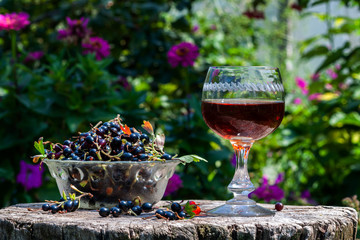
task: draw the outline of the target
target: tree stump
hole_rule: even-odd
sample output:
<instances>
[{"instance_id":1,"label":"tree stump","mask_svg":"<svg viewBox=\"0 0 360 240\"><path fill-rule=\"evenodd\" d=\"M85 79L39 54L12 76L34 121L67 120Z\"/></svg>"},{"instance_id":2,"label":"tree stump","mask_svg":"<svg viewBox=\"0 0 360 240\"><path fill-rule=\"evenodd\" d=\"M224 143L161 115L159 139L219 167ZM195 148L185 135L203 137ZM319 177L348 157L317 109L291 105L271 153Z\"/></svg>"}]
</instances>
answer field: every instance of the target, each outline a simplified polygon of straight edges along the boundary
<instances>
[{"instance_id":1,"label":"tree stump","mask_svg":"<svg viewBox=\"0 0 360 240\"><path fill-rule=\"evenodd\" d=\"M280 212L276 212L275 217L258 217L254 218L201 216L186 220L170 221L154 218L143 219L154 213L147 213L137 217L133 216L123 215L117 218L111 217L101 218L96 210L78 210L74 212L61 214L53 214L40 210L42 203L20 204L0 209L0 240L47 239L58 240L77 239L83 240L102 239L203 239L242 239L246 240L275 239L299 239L303 240L322 239L355 239L357 227L357 213L354 209L345 207L319 206L287 206ZM221 201L195 201L201 204L201 209L206 210L225 203ZM168 206L166 202L162 201L155 206L161 207ZM259 204L269 209L274 209L274 205Z\"/></svg>"}]
</instances>

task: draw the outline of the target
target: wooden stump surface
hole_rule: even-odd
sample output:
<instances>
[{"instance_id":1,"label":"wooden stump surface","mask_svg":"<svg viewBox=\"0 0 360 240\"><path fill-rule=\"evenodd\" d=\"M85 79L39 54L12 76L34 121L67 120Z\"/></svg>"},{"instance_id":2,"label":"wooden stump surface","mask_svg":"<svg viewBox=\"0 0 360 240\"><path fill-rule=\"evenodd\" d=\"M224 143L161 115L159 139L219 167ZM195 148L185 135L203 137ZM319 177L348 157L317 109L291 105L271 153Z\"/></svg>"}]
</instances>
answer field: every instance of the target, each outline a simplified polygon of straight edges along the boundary
<instances>
[{"instance_id":1,"label":"wooden stump surface","mask_svg":"<svg viewBox=\"0 0 360 240\"><path fill-rule=\"evenodd\" d=\"M40 210L42 203L32 204L20 204L0 209L0 240L31 239L37 240L48 239L70 240L77 239L83 240L102 239L197 239L242 239L246 240L277 239L281 240L290 239L296 240L329 239L343 240L355 239L357 227L357 213L353 208L326 206L287 206L280 212L276 212L274 217L243 218L239 217L219 217L203 216L185 220L170 221L154 218L142 219L154 213L147 213L137 217L123 215L117 218L111 217L101 218L96 210L78 210L74 212L61 214L53 214ZM199 201L202 209L207 210L224 203L220 201ZM155 205L159 207L170 205L163 201ZM275 205L259 204L272 210ZM28 208L37 209L29 212Z\"/></svg>"}]
</instances>

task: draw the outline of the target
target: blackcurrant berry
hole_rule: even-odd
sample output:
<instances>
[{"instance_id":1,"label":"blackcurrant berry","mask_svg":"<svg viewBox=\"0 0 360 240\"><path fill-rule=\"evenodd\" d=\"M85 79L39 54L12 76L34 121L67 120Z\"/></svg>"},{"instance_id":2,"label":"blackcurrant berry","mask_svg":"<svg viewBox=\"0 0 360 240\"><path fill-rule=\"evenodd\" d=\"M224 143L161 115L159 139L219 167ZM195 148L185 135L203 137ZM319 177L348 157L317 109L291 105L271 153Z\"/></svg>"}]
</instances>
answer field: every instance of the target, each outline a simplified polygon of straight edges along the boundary
<instances>
[{"instance_id":1,"label":"blackcurrant berry","mask_svg":"<svg viewBox=\"0 0 360 240\"><path fill-rule=\"evenodd\" d=\"M110 127L110 123L108 122L104 122L106 123L103 123L102 127L106 127L109 128Z\"/></svg>"},{"instance_id":2,"label":"blackcurrant berry","mask_svg":"<svg viewBox=\"0 0 360 240\"><path fill-rule=\"evenodd\" d=\"M170 160L172 159L172 156L170 154L164 153L161 157L161 159Z\"/></svg>"},{"instance_id":3,"label":"blackcurrant berry","mask_svg":"<svg viewBox=\"0 0 360 240\"><path fill-rule=\"evenodd\" d=\"M284 206L281 202L277 202L275 205L275 209L278 211L279 211L283 210Z\"/></svg>"},{"instance_id":4,"label":"blackcurrant berry","mask_svg":"<svg viewBox=\"0 0 360 240\"><path fill-rule=\"evenodd\" d=\"M159 217L162 216L163 217L165 217L165 211L161 209L159 209L154 213L161 215L159 216L156 216L156 217L160 219L162 217Z\"/></svg>"},{"instance_id":5,"label":"blackcurrant berry","mask_svg":"<svg viewBox=\"0 0 360 240\"><path fill-rule=\"evenodd\" d=\"M126 161L131 161L133 159L133 155L132 154L128 152L124 152L122 156L121 155L121 160Z\"/></svg>"},{"instance_id":6,"label":"blackcurrant berry","mask_svg":"<svg viewBox=\"0 0 360 240\"><path fill-rule=\"evenodd\" d=\"M175 220L176 218L175 214L173 212L169 211L165 211L165 217L170 220Z\"/></svg>"},{"instance_id":7,"label":"blackcurrant berry","mask_svg":"<svg viewBox=\"0 0 360 240\"><path fill-rule=\"evenodd\" d=\"M118 149L121 145L122 141L121 141L120 137L114 137L111 143L111 147L114 149Z\"/></svg>"},{"instance_id":8,"label":"blackcurrant berry","mask_svg":"<svg viewBox=\"0 0 360 240\"><path fill-rule=\"evenodd\" d=\"M121 213L121 209L117 207L112 207L110 210L110 211L114 218L115 217L119 217Z\"/></svg>"},{"instance_id":9,"label":"blackcurrant berry","mask_svg":"<svg viewBox=\"0 0 360 240\"><path fill-rule=\"evenodd\" d=\"M56 152L58 152L62 151L62 147L58 144L56 144L54 148L55 153Z\"/></svg>"},{"instance_id":10,"label":"blackcurrant berry","mask_svg":"<svg viewBox=\"0 0 360 240\"><path fill-rule=\"evenodd\" d=\"M64 153L60 151L60 152L55 153L55 159L59 159L60 157L60 156Z\"/></svg>"},{"instance_id":11,"label":"blackcurrant berry","mask_svg":"<svg viewBox=\"0 0 360 240\"><path fill-rule=\"evenodd\" d=\"M178 216L182 218L185 218L187 216L185 212L182 211L178 213Z\"/></svg>"},{"instance_id":12,"label":"blackcurrant berry","mask_svg":"<svg viewBox=\"0 0 360 240\"><path fill-rule=\"evenodd\" d=\"M132 161L135 162L141 161L136 157L133 157Z\"/></svg>"},{"instance_id":13,"label":"blackcurrant berry","mask_svg":"<svg viewBox=\"0 0 360 240\"><path fill-rule=\"evenodd\" d=\"M99 136L104 136L105 132L103 128L99 128L96 130L96 134Z\"/></svg>"},{"instance_id":14,"label":"blackcurrant berry","mask_svg":"<svg viewBox=\"0 0 360 240\"><path fill-rule=\"evenodd\" d=\"M106 144L106 140L104 139L100 139L98 140L98 144L100 147L104 147Z\"/></svg>"},{"instance_id":15,"label":"blackcurrant berry","mask_svg":"<svg viewBox=\"0 0 360 240\"><path fill-rule=\"evenodd\" d=\"M141 206L135 206L130 209L137 215L140 215L142 213L142 209Z\"/></svg>"},{"instance_id":16,"label":"blackcurrant berry","mask_svg":"<svg viewBox=\"0 0 360 240\"><path fill-rule=\"evenodd\" d=\"M138 148L137 146L133 152L134 155L138 155L144 153L145 153L145 151L143 147L138 146Z\"/></svg>"},{"instance_id":17,"label":"blackcurrant berry","mask_svg":"<svg viewBox=\"0 0 360 240\"><path fill-rule=\"evenodd\" d=\"M55 205L51 205L51 213L54 214L58 212L59 210L60 212L60 208L61 209L59 205L53 204Z\"/></svg>"},{"instance_id":18,"label":"blackcurrant berry","mask_svg":"<svg viewBox=\"0 0 360 240\"><path fill-rule=\"evenodd\" d=\"M134 201L127 201L127 205L129 209L135 206L133 202Z\"/></svg>"},{"instance_id":19,"label":"blackcurrant berry","mask_svg":"<svg viewBox=\"0 0 360 240\"><path fill-rule=\"evenodd\" d=\"M133 146L131 142L126 142L124 146L123 147L124 150L128 152L130 152L133 148Z\"/></svg>"},{"instance_id":20,"label":"blackcurrant berry","mask_svg":"<svg viewBox=\"0 0 360 240\"><path fill-rule=\"evenodd\" d=\"M79 200L74 200L73 203L73 207L71 211L72 212L78 209L80 205L80 204Z\"/></svg>"},{"instance_id":21,"label":"blackcurrant berry","mask_svg":"<svg viewBox=\"0 0 360 240\"><path fill-rule=\"evenodd\" d=\"M65 202L63 206L66 211L68 212L72 211L72 210L74 206L74 202L71 200L69 200Z\"/></svg>"},{"instance_id":22,"label":"blackcurrant berry","mask_svg":"<svg viewBox=\"0 0 360 240\"><path fill-rule=\"evenodd\" d=\"M110 127L112 128L116 128L118 132L119 130L120 132L120 126L117 124L113 122L110 122Z\"/></svg>"},{"instance_id":23,"label":"blackcurrant berry","mask_svg":"<svg viewBox=\"0 0 360 240\"><path fill-rule=\"evenodd\" d=\"M94 142L94 138L90 135L88 135L85 139L86 143L91 144Z\"/></svg>"},{"instance_id":24,"label":"blackcurrant berry","mask_svg":"<svg viewBox=\"0 0 360 240\"><path fill-rule=\"evenodd\" d=\"M127 201L122 200L122 201L119 202L118 206L122 211L127 212L129 209Z\"/></svg>"},{"instance_id":25,"label":"blackcurrant berry","mask_svg":"<svg viewBox=\"0 0 360 240\"><path fill-rule=\"evenodd\" d=\"M152 204L148 202L147 202L142 205L142 209L144 212L148 212L152 211Z\"/></svg>"},{"instance_id":26,"label":"blackcurrant berry","mask_svg":"<svg viewBox=\"0 0 360 240\"><path fill-rule=\"evenodd\" d=\"M49 211L51 208L50 204L46 203L42 205L42 210L45 211Z\"/></svg>"},{"instance_id":27,"label":"blackcurrant berry","mask_svg":"<svg viewBox=\"0 0 360 240\"><path fill-rule=\"evenodd\" d=\"M137 134L133 133L131 135L130 133L129 140L130 142L135 143L139 140L139 138Z\"/></svg>"},{"instance_id":28,"label":"blackcurrant berry","mask_svg":"<svg viewBox=\"0 0 360 240\"><path fill-rule=\"evenodd\" d=\"M138 158L140 161L145 161L149 159L149 158L148 154L140 154L139 153Z\"/></svg>"},{"instance_id":29,"label":"blackcurrant berry","mask_svg":"<svg viewBox=\"0 0 360 240\"><path fill-rule=\"evenodd\" d=\"M147 134L142 134L140 135L140 139L144 144L148 144L150 142L149 137Z\"/></svg>"},{"instance_id":30,"label":"blackcurrant berry","mask_svg":"<svg viewBox=\"0 0 360 240\"><path fill-rule=\"evenodd\" d=\"M99 209L99 215L103 217L105 217L109 216L110 212L110 210L108 208L104 207L103 207Z\"/></svg>"},{"instance_id":31,"label":"blackcurrant berry","mask_svg":"<svg viewBox=\"0 0 360 240\"><path fill-rule=\"evenodd\" d=\"M65 140L63 144L64 145L69 146L70 147L72 143L70 140Z\"/></svg>"},{"instance_id":32,"label":"blackcurrant berry","mask_svg":"<svg viewBox=\"0 0 360 240\"><path fill-rule=\"evenodd\" d=\"M69 157L72 152L71 148L69 147L65 147L63 150L63 154L65 157Z\"/></svg>"},{"instance_id":33,"label":"blackcurrant berry","mask_svg":"<svg viewBox=\"0 0 360 240\"><path fill-rule=\"evenodd\" d=\"M55 154L53 152L49 152L47 155L48 160L49 159L51 159L55 158Z\"/></svg>"},{"instance_id":34,"label":"blackcurrant berry","mask_svg":"<svg viewBox=\"0 0 360 240\"><path fill-rule=\"evenodd\" d=\"M86 161L94 161L95 160L93 156L87 156L86 159Z\"/></svg>"},{"instance_id":35,"label":"blackcurrant berry","mask_svg":"<svg viewBox=\"0 0 360 240\"><path fill-rule=\"evenodd\" d=\"M176 202L173 202L171 205L171 210L178 213L182 210L182 208L180 204Z\"/></svg>"},{"instance_id":36,"label":"blackcurrant berry","mask_svg":"<svg viewBox=\"0 0 360 240\"><path fill-rule=\"evenodd\" d=\"M93 148L89 150L89 155L95 157L97 157L97 149Z\"/></svg>"},{"instance_id":37,"label":"blackcurrant berry","mask_svg":"<svg viewBox=\"0 0 360 240\"><path fill-rule=\"evenodd\" d=\"M119 135L118 132L117 128L112 127L111 129L110 127L111 136L114 137L115 137Z\"/></svg>"}]
</instances>

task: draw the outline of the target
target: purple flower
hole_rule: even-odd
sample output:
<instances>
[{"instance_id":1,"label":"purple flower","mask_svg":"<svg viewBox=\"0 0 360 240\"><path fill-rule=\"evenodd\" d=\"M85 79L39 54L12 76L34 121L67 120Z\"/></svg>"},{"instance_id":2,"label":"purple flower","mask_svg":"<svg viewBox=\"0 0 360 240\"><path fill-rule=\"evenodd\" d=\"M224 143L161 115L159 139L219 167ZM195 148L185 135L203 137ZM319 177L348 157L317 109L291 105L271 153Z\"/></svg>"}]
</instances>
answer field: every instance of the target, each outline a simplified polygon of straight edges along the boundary
<instances>
[{"instance_id":1,"label":"purple flower","mask_svg":"<svg viewBox=\"0 0 360 240\"><path fill-rule=\"evenodd\" d=\"M110 46L107 41L99 37L90 37L89 41L85 43L81 44L84 49L83 54L95 53L96 55L96 59L99 60L100 60L106 57L110 54Z\"/></svg>"},{"instance_id":2,"label":"purple flower","mask_svg":"<svg viewBox=\"0 0 360 240\"><path fill-rule=\"evenodd\" d=\"M337 78L338 76L338 74L336 72L331 69L327 69L326 72L330 78L334 79L333 80Z\"/></svg>"},{"instance_id":3,"label":"purple flower","mask_svg":"<svg viewBox=\"0 0 360 240\"><path fill-rule=\"evenodd\" d=\"M341 69L341 65L340 64L336 64L335 67L336 70L340 70Z\"/></svg>"},{"instance_id":4,"label":"purple flower","mask_svg":"<svg viewBox=\"0 0 360 240\"><path fill-rule=\"evenodd\" d=\"M180 188L182 187L182 181L179 175L175 174L169 179L164 195L164 197L169 195L175 192Z\"/></svg>"},{"instance_id":5,"label":"purple flower","mask_svg":"<svg viewBox=\"0 0 360 240\"><path fill-rule=\"evenodd\" d=\"M173 68L181 64L183 67L192 66L194 65L194 62L199 55L199 51L197 46L189 42L182 42L181 44L175 45L169 50L167 54L169 63Z\"/></svg>"},{"instance_id":6,"label":"purple flower","mask_svg":"<svg viewBox=\"0 0 360 240\"><path fill-rule=\"evenodd\" d=\"M302 78L298 77L295 78L296 84L301 90L302 92L302 94L307 95L308 93L308 85L306 81Z\"/></svg>"},{"instance_id":7,"label":"purple flower","mask_svg":"<svg viewBox=\"0 0 360 240\"><path fill-rule=\"evenodd\" d=\"M123 88L129 91L130 89L131 91L132 87L128 81L126 77L122 76L120 76L116 82L116 84L120 85Z\"/></svg>"},{"instance_id":8,"label":"purple flower","mask_svg":"<svg viewBox=\"0 0 360 240\"><path fill-rule=\"evenodd\" d=\"M295 98L293 102L294 104L298 105L302 103L302 100L299 98Z\"/></svg>"},{"instance_id":9,"label":"purple flower","mask_svg":"<svg viewBox=\"0 0 360 240\"><path fill-rule=\"evenodd\" d=\"M316 73L312 74L310 78L314 81L318 81L320 77L320 74L319 73Z\"/></svg>"},{"instance_id":10,"label":"purple flower","mask_svg":"<svg viewBox=\"0 0 360 240\"><path fill-rule=\"evenodd\" d=\"M44 170L42 169L40 170L38 165L29 164L22 160L20 162L20 171L16 179L17 182L24 186L25 190L28 191L31 189L40 187L42 184L42 175Z\"/></svg>"},{"instance_id":11,"label":"purple flower","mask_svg":"<svg viewBox=\"0 0 360 240\"><path fill-rule=\"evenodd\" d=\"M192 29L192 33L193 31L194 33L198 31L199 30L199 26L198 25L194 25Z\"/></svg>"},{"instance_id":12,"label":"purple flower","mask_svg":"<svg viewBox=\"0 0 360 240\"><path fill-rule=\"evenodd\" d=\"M82 39L88 37L86 36L90 36L91 32L87 27L87 25L89 21L89 19L85 18L76 19L72 20L72 19L68 17L66 18L68 26L66 29L64 29L58 30L58 34L57 38L60 39L65 39L73 43L77 43L77 39Z\"/></svg>"},{"instance_id":13,"label":"purple flower","mask_svg":"<svg viewBox=\"0 0 360 240\"><path fill-rule=\"evenodd\" d=\"M43 57L44 53L41 51L36 51L32 52L28 53L28 54L24 60L26 62L30 62L38 60Z\"/></svg>"},{"instance_id":14,"label":"purple flower","mask_svg":"<svg viewBox=\"0 0 360 240\"><path fill-rule=\"evenodd\" d=\"M274 200L279 201L284 198L284 191L277 185L280 183L284 180L284 174L280 173L277 177L274 184L273 185L269 185L267 177L265 176L262 177L262 182L261 186L256 189L251 193L250 192L250 196L254 195L261 199L265 200L267 202L271 202L269 201Z\"/></svg>"},{"instance_id":15,"label":"purple flower","mask_svg":"<svg viewBox=\"0 0 360 240\"><path fill-rule=\"evenodd\" d=\"M316 100L320 100L320 98L322 94L320 93L315 93L313 94L312 94L307 98L311 101Z\"/></svg>"},{"instance_id":16,"label":"purple flower","mask_svg":"<svg viewBox=\"0 0 360 240\"><path fill-rule=\"evenodd\" d=\"M236 154L233 154L233 156L231 160L231 163L235 168L236 164Z\"/></svg>"},{"instance_id":17,"label":"purple flower","mask_svg":"<svg viewBox=\"0 0 360 240\"><path fill-rule=\"evenodd\" d=\"M57 39L64 39L68 37L69 35L70 37L70 31L69 33L68 29L60 29L62 30L58 30L58 34Z\"/></svg>"},{"instance_id":18,"label":"purple flower","mask_svg":"<svg viewBox=\"0 0 360 240\"><path fill-rule=\"evenodd\" d=\"M216 30L217 28L218 27L214 24L213 23L210 27L211 30Z\"/></svg>"},{"instance_id":19,"label":"purple flower","mask_svg":"<svg viewBox=\"0 0 360 240\"><path fill-rule=\"evenodd\" d=\"M29 15L28 14L24 12L19 12L21 13L14 13L0 14L0 31L3 30L8 30L6 31L14 30L18 31L19 30L30 24L29 17Z\"/></svg>"},{"instance_id":20,"label":"purple flower","mask_svg":"<svg viewBox=\"0 0 360 240\"><path fill-rule=\"evenodd\" d=\"M306 201L308 204L315 205L317 204L317 202L311 198L311 194L309 190L304 190L301 194L300 198Z\"/></svg>"}]
</instances>

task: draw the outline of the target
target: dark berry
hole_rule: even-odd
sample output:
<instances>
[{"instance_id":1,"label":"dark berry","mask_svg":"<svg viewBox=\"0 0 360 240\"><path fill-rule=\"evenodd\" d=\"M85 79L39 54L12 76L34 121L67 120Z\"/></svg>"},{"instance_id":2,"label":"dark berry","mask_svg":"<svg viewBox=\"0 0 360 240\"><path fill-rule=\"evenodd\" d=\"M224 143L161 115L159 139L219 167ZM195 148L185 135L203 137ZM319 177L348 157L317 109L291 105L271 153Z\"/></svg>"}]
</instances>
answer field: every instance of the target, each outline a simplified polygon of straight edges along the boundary
<instances>
[{"instance_id":1,"label":"dark berry","mask_svg":"<svg viewBox=\"0 0 360 240\"><path fill-rule=\"evenodd\" d=\"M65 157L69 157L72 152L71 148L69 147L67 147L63 149L63 154Z\"/></svg>"},{"instance_id":2,"label":"dark berry","mask_svg":"<svg viewBox=\"0 0 360 240\"><path fill-rule=\"evenodd\" d=\"M170 154L164 153L161 157L161 159L170 160L172 159L172 156Z\"/></svg>"},{"instance_id":3,"label":"dark berry","mask_svg":"<svg viewBox=\"0 0 360 240\"><path fill-rule=\"evenodd\" d=\"M114 149L116 149L120 148L122 142L120 138L121 137L114 137L111 143L111 147Z\"/></svg>"},{"instance_id":4,"label":"dark berry","mask_svg":"<svg viewBox=\"0 0 360 240\"><path fill-rule=\"evenodd\" d=\"M165 218L169 219L170 220L175 220L176 218L175 214L173 212L169 211L165 211Z\"/></svg>"},{"instance_id":5,"label":"dark berry","mask_svg":"<svg viewBox=\"0 0 360 240\"><path fill-rule=\"evenodd\" d=\"M278 211L279 211L283 210L284 206L281 202L277 202L275 205L275 209Z\"/></svg>"},{"instance_id":6,"label":"dark berry","mask_svg":"<svg viewBox=\"0 0 360 240\"><path fill-rule=\"evenodd\" d=\"M137 146L144 147L144 143L140 141L136 144L139 145Z\"/></svg>"},{"instance_id":7,"label":"dark berry","mask_svg":"<svg viewBox=\"0 0 360 240\"><path fill-rule=\"evenodd\" d=\"M89 155L95 157L97 157L97 149L93 148L89 150Z\"/></svg>"},{"instance_id":8,"label":"dark berry","mask_svg":"<svg viewBox=\"0 0 360 240\"><path fill-rule=\"evenodd\" d=\"M103 128L99 128L96 130L96 134L99 136L104 136L105 132Z\"/></svg>"},{"instance_id":9,"label":"dark berry","mask_svg":"<svg viewBox=\"0 0 360 240\"><path fill-rule=\"evenodd\" d=\"M102 126L105 127L109 128L110 127L110 123L109 122L105 122L105 124L104 122Z\"/></svg>"},{"instance_id":10,"label":"dark berry","mask_svg":"<svg viewBox=\"0 0 360 240\"><path fill-rule=\"evenodd\" d=\"M72 211L72 210L74 206L74 202L71 200L69 200L65 202L63 206L65 210L69 212Z\"/></svg>"},{"instance_id":11,"label":"dark berry","mask_svg":"<svg viewBox=\"0 0 360 240\"><path fill-rule=\"evenodd\" d=\"M165 217L165 211L161 209L158 209L155 213L159 215L160 215L160 216L155 216L160 219L162 217L159 217L161 216L164 217Z\"/></svg>"},{"instance_id":12,"label":"dark berry","mask_svg":"<svg viewBox=\"0 0 360 240\"><path fill-rule=\"evenodd\" d=\"M72 212L78 209L80 205L80 204L79 200L74 200L73 203L73 207L71 211Z\"/></svg>"},{"instance_id":13,"label":"dark berry","mask_svg":"<svg viewBox=\"0 0 360 240\"><path fill-rule=\"evenodd\" d=\"M100 139L98 140L98 144L100 147L104 147L106 144L106 140L104 139Z\"/></svg>"},{"instance_id":14,"label":"dark berry","mask_svg":"<svg viewBox=\"0 0 360 240\"><path fill-rule=\"evenodd\" d=\"M69 140L65 140L63 144L63 145L70 146L71 146L72 142Z\"/></svg>"},{"instance_id":15,"label":"dark berry","mask_svg":"<svg viewBox=\"0 0 360 240\"><path fill-rule=\"evenodd\" d=\"M55 154L53 152L49 152L47 155L48 160L49 159L51 159L55 158Z\"/></svg>"},{"instance_id":16,"label":"dark berry","mask_svg":"<svg viewBox=\"0 0 360 240\"><path fill-rule=\"evenodd\" d=\"M129 140L130 142L135 143L139 140L139 136L137 134L133 133L131 135L130 133Z\"/></svg>"},{"instance_id":17,"label":"dark berry","mask_svg":"<svg viewBox=\"0 0 360 240\"><path fill-rule=\"evenodd\" d=\"M113 122L110 122L110 127L112 128L116 128L118 132L119 130L120 132L120 126L117 124Z\"/></svg>"},{"instance_id":18,"label":"dark berry","mask_svg":"<svg viewBox=\"0 0 360 240\"><path fill-rule=\"evenodd\" d=\"M127 201L127 205L129 209L135 206L133 201Z\"/></svg>"},{"instance_id":19,"label":"dark berry","mask_svg":"<svg viewBox=\"0 0 360 240\"><path fill-rule=\"evenodd\" d=\"M140 161L137 157L133 157L132 161L136 162Z\"/></svg>"},{"instance_id":20,"label":"dark berry","mask_svg":"<svg viewBox=\"0 0 360 240\"><path fill-rule=\"evenodd\" d=\"M124 150L130 152L133 148L133 146L131 142L126 142L124 146Z\"/></svg>"},{"instance_id":21,"label":"dark berry","mask_svg":"<svg viewBox=\"0 0 360 240\"><path fill-rule=\"evenodd\" d=\"M128 152L124 152L121 156L121 160L126 161L131 161L133 159L133 155L132 154Z\"/></svg>"},{"instance_id":22,"label":"dark berry","mask_svg":"<svg viewBox=\"0 0 360 240\"><path fill-rule=\"evenodd\" d=\"M140 161L145 161L149 159L149 155L147 154L140 154L139 153L138 158Z\"/></svg>"},{"instance_id":23,"label":"dark berry","mask_svg":"<svg viewBox=\"0 0 360 240\"><path fill-rule=\"evenodd\" d=\"M127 212L129 209L127 201L122 200L122 201L119 202L118 206L122 211Z\"/></svg>"},{"instance_id":24,"label":"dark berry","mask_svg":"<svg viewBox=\"0 0 360 240\"><path fill-rule=\"evenodd\" d=\"M142 205L142 209L144 212L148 212L152 211L152 204L148 202L147 202Z\"/></svg>"},{"instance_id":25,"label":"dark berry","mask_svg":"<svg viewBox=\"0 0 360 240\"><path fill-rule=\"evenodd\" d=\"M144 144L148 144L150 141L149 136L146 134L142 134L140 135L140 139Z\"/></svg>"},{"instance_id":26,"label":"dark berry","mask_svg":"<svg viewBox=\"0 0 360 240\"><path fill-rule=\"evenodd\" d=\"M55 159L59 159L59 157L64 153L60 151L60 152L55 153Z\"/></svg>"},{"instance_id":27,"label":"dark berry","mask_svg":"<svg viewBox=\"0 0 360 240\"><path fill-rule=\"evenodd\" d=\"M91 144L94 142L94 138L90 135L88 135L85 139L86 143Z\"/></svg>"},{"instance_id":28,"label":"dark berry","mask_svg":"<svg viewBox=\"0 0 360 240\"><path fill-rule=\"evenodd\" d=\"M140 215L142 212L142 208L139 206L135 206L130 209L137 215Z\"/></svg>"},{"instance_id":29,"label":"dark berry","mask_svg":"<svg viewBox=\"0 0 360 240\"><path fill-rule=\"evenodd\" d=\"M182 211L178 213L178 216L181 218L185 218L187 216L185 212Z\"/></svg>"},{"instance_id":30,"label":"dark berry","mask_svg":"<svg viewBox=\"0 0 360 240\"><path fill-rule=\"evenodd\" d=\"M114 216L112 217L119 217L121 213L121 209L117 207L113 207L110 209L110 213Z\"/></svg>"},{"instance_id":31,"label":"dark berry","mask_svg":"<svg viewBox=\"0 0 360 240\"><path fill-rule=\"evenodd\" d=\"M80 133L81 138L82 137L86 137L90 135L90 133L88 132L82 132L84 133Z\"/></svg>"},{"instance_id":32,"label":"dark berry","mask_svg":"<svg viewBox=\"0 0 360 240\"><path fill-rule=\"evenodd\" d=\"M176 202L173 202L171 205L171 210L178 213L182 210L182 208L180 204Z\"/></svg>"},{"instance_id":33,"label":"dark berry","mask_svg":"<svg viewBox=\"0 0 360 240\"><path fill-rule=\"evenodd\" d=\"M93 156L87 156L86 159L86 161L94 161L95 160Z\"/></svg>"},{"instance_id":34,"label":"dark berry","mask_svg":"<svg viewBox=\"0 0 360 240\"><path fill-rule=\"evenodd\" d=\"M51 213L55 214L56 213L59 211L61 210L59 209L61 209L59 205L53 204L55 205L51 205L50 209L51 207Z\"/></svg>"},{"instance_id":35,"label":"dark berry","mask_svg":"<svg viewBox=\"0 0 360 240\"><path fill-rule=\"evenodd\" d=\"M117 128L114 128L114 127L110 129L111 135L113 137L115 137L119 135L118 132Z\"/></svg>"},{"instance_id":36,"label":"dark berry","mask_svg":"<svg viewBox=\"0 0 360 240\"><path fill-rule=\"evenodd\" d=\"M138 148L137 146L133 152L134 156L135 155L141 154L146 152L145 151L143 147L138 146Z\"/></svg>"},{"instance_id":37,"label":"dark berry","mask_svg":"<svg viewBox=\"0 0 360 240\"><path fill-rule=\"evenodd\" d=\"M62 151L62 147L58 144L56 144L54 148L55 153L56 152L58 152Z\"/></svg>"},{"instance_id":38,"label":"dark berry","mask_svg":"<svg viewBox=\"0 0 360 240\"><path fill-rule=\"evenodd\" d=\"M105 217L109 216L110 212L110 210L108 208L104 207L103 207L99 209L99 215L103 217Z\"/></svg>"},{"instance_id":39,"label":"dark berry","mask_svg":"<svg viewBox=\"0 0 360 240\"><path fill-rule=\"evenodd\" d=\"M51 208L50 204L46 203L42 205L42 210L45 211L49 211Z\"/></svg>"}]
</instances>

